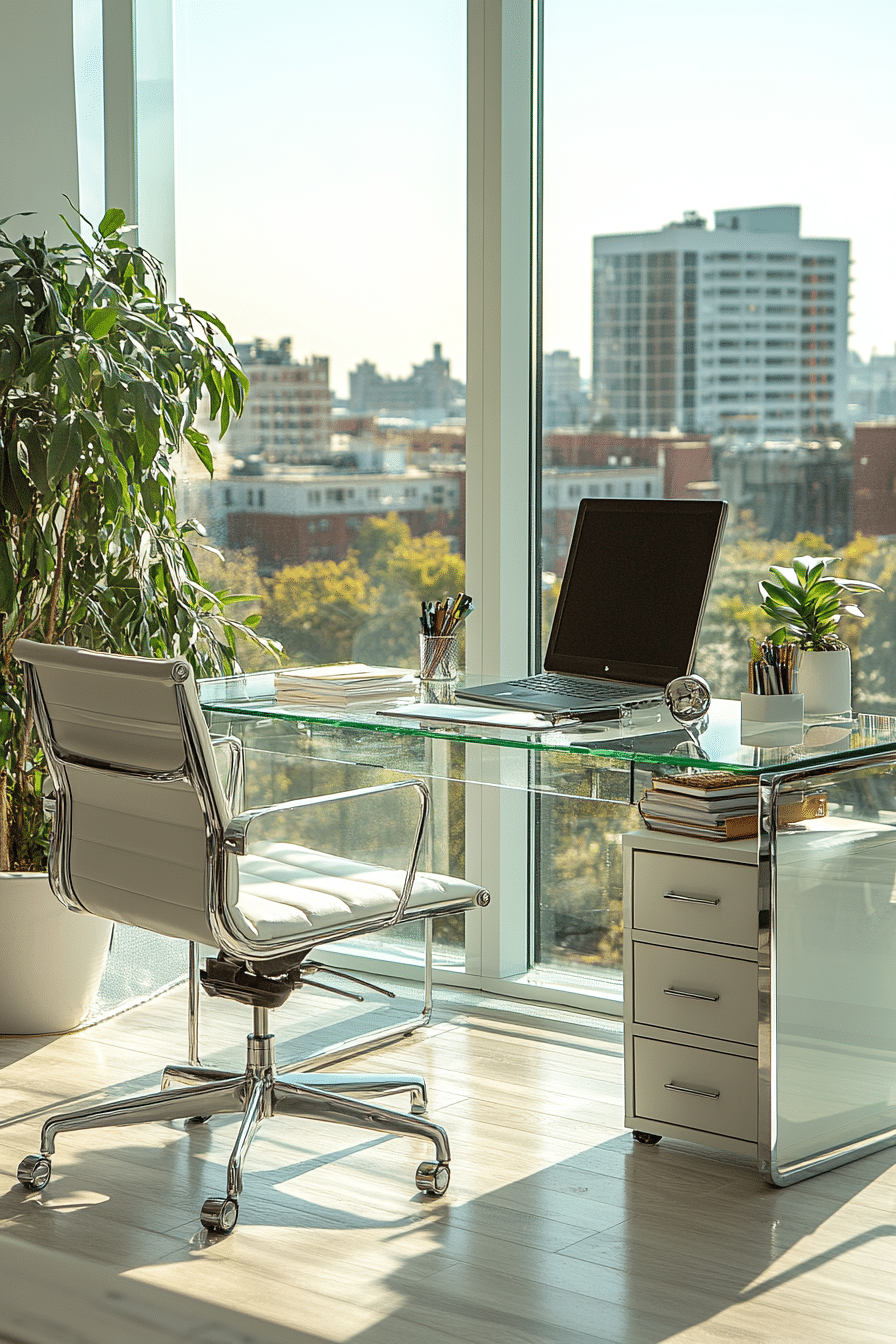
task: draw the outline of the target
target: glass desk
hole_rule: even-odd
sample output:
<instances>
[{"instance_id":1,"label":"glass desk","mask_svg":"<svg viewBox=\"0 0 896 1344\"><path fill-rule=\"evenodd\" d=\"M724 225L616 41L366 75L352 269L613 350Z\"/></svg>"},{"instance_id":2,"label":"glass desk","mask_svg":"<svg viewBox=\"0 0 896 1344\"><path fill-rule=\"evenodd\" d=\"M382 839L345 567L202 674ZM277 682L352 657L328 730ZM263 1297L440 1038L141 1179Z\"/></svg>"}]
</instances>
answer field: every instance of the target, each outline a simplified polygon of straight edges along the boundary
<instances>
[{"instance_id":1,"label":"glass desk","mask_svg":"<svg viewBox=\"0 0 896 1344\"><path fill-rule=\"evenodd\" d=\"M759 1167L773 1184L786 1185L896 1142L896 718L861 714L851 719L807 722L798 745L762 748L742 744L739 703L715 701L701 730L693 736L647 710L634 722L530 731L493 724L428 721L411 700L400 704L404 718L384 717L381 706L365 704L347 710L277 704L271 696L273 673L205 683L200 690L212 730L240 736L258 766L254 789L285 795L355 786L358 771L381 770L427 778L433 797L435 826L426 865L456 872L465 851L447 820L453 789L463 791L468 826L471 810L491 805L490 798L569 798L617 805L624 829L633 830L631 808L657 768L729 769L759 777L759 835L754 841L737 841L739 863L755 865L757 876L756 940L758 1021L755 1049L739 1046L757 1061L758 1133L755 1150ZM779 804L790 795L807 789L827 796L827 817L794 825L778 825ZM490 875L471 868L470 875L490 887ZM729 851L730 845L703 843L703 851ZM499 899L487 913L500 918Z\"/></svg>"}]
</instances>

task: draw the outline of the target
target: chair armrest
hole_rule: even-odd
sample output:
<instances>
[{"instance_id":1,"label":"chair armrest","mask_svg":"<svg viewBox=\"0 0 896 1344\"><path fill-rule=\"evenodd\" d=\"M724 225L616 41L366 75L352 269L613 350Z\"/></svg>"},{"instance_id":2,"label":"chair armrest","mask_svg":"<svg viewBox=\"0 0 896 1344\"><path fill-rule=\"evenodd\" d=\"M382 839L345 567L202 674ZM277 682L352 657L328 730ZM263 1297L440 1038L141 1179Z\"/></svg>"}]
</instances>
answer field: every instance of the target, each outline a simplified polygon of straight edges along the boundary
<instances>
[{"instance_id":1,"label":"chair armrest","mask_svg":"<svg viewBox=\"0 0 896 1344\"><path fill-rule=\"evenodd\" d=\"M230 758L227 777L224 787L225 794L231 811L235 811L241 800L244 781L244 767L243 744L240 739L232 735L211 736L211 742L213 750L221 746L228 746Z\"/></svg>"},{"instance_id":2,"label":"chair armrest","mask_svg":"<svg viewBox=\"0 0 896 1344\"><path fill-rule=\"evenodd\" d=\"M419 802L419 813L412 842L410 856L398 905L393 916L383 928L401 921L408 903L415 878L423 832L429 809L429 792L425 782L418 780L408 780L388 784L288 801L242 812L231 820L225 831L224 847L233 854L244 855L248 852L248 837L251 826L259 818L353 800L358 800L410 788L416 792Z\"/></svg>"}]
</instances>

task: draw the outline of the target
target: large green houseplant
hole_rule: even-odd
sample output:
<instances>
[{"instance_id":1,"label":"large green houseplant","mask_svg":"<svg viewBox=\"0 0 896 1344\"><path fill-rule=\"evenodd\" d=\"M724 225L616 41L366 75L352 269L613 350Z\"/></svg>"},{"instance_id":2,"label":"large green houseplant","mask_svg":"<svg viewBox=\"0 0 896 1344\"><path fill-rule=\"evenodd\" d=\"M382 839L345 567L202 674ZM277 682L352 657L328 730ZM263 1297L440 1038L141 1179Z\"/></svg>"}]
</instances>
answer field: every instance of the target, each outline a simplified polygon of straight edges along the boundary
<instances>
[{"instance_id":1,"label":"large green houseplant","mask_svg":"<svg viewBox=\"0 0 896 1344\"><path fill-rule=\"evenodd\" d=\"M202 529L194 522L178 522L175 509L175 469L178 450L194 451L211 472L209 442L196 423L203 391L222 432L242 409L248 385L234 354L228 333L218 319L168 295L159 261L128 241L124 212L110 209L96 230L71 231L72 243L49 247L44 237L9 238L0 220L0 719L0 872L26 872L46 867L47 833L40 799L41 763L12 645L19 636L146 656L185 656L198 674L226 673L235 667L235 635L251 631L226 617L226 604L238 598L210 591L202 584L189 546Z\"/></svg>"}]
</instances>

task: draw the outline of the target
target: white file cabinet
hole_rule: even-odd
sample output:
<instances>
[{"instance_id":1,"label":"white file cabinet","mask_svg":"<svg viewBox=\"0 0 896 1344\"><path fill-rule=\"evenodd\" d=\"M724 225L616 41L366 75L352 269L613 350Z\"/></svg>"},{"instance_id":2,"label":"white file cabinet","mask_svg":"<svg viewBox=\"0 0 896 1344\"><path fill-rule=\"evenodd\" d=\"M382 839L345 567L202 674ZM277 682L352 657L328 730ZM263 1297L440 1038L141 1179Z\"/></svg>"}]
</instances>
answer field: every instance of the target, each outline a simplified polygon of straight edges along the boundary
<instances>
[{"instance_id":1,"label":"white file cabinet","mask_svg":"<svg viewBox=\"0 0 896 1344\"><path fill-rule=\"evenodd\" d=\"M757 840L718 843L656 832L639 832L624 836L624 941L625 1123L641 1142L652 1143L667 1135L757 1157L758 1115L758 988L757 983L758 893Z\"/></svg>"}]
</instances>

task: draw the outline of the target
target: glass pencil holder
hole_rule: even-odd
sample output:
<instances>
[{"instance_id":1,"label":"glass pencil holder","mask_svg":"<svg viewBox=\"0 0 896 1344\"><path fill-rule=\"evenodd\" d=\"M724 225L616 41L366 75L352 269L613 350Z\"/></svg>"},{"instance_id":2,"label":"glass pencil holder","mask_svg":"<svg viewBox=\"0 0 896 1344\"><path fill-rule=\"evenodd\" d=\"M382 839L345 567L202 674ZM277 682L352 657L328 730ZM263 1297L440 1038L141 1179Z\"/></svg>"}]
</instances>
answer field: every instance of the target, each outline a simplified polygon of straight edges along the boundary
<instances>
[{"instance_id":1,"label":"glass pencil holder","mask_svg":"<svg viewBox=\"0 0 896 1344\"><path fill-rule=\"evenodd\" d=\"M458 634L440 635L431 635L419 634L419 676L422 686L431 683L453 683L457 680L459 663L459 638Z\"/></svg>"}]
</instances>

